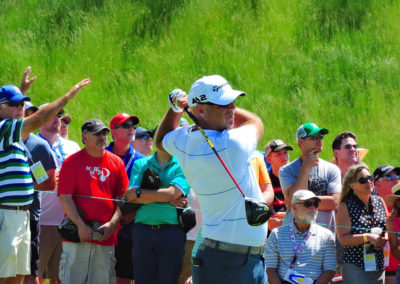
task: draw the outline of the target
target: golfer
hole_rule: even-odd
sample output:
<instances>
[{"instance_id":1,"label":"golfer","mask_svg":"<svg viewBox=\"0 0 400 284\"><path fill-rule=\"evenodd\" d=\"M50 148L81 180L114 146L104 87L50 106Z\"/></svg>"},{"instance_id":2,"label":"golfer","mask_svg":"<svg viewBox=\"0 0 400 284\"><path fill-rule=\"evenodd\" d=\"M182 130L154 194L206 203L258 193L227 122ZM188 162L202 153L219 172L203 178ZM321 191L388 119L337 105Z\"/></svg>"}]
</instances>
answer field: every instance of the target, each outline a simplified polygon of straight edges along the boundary
<instances>
[{"instance_id":1,"label":"golfer","mask_svg":"<svg viewBox=\"0 0 400 284\"><path fill-rule=\"evenodd\" d=\"M218 75L204 76L192 84L188 97L183 91L176 89L168 96L170 107L160 124L157 131L155 139L157 147L164 149L172 155L177 157L186 178L198 197L203 216L203 223L202 228L203 240L192 262L193 283L266 283L266 271L263 260L263 248L267 233L267 223L260 226L250 226L246 219L244 199L240 192L203 136L196 125L191 126L179 127L179 122L185 107L189 107L193 114L197 118L199 127L203 128L206 134L231 173L236 180L247 197L262 201L263 197L250 163L258 141L262 135L263 129L263 124L260 118L246 110L235 107L235 100L240 96L244 96L245 92L234 90L224 78Z\"/></svg>"}]
</instances>

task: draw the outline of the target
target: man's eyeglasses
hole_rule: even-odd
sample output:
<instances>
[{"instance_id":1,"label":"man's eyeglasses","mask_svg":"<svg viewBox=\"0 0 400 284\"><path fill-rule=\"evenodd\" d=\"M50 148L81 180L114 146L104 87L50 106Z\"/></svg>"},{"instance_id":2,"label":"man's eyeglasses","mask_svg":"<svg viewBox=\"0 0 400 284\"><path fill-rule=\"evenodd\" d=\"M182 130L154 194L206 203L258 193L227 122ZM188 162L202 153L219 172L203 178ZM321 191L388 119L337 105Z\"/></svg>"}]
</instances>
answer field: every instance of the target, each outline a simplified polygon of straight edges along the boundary
<instances>
[{"instance_id":1,"label":"man's eyeglasses","mask_svg":"<svg viewBox=\"0 0 400 284\"><path fill-rule=\"evenodd\" d=\"M397 175L388 175L390 176L382 177L385 179L389 181L395 180L399 180L399 176Z\"/></svg>"},{"instance_id":2,"label":"man's eyeglasses","mask_svg":"<svg viewBox=\"0 0 400 284\"><path fill-rule=\"evenodd\" d=\"M358 149L358 145L357 144L351 145L353 144L348 144L344 145L345 150L346 149L350 149L349 150L353 148L356 149L354 150Z\"/></svg>"},{"instance_id":3,"label":"man's eyeglasses","mask_svg":"<svg viewBox=\"0 0 400 284\"><path fill-rule=\"evenodd\" d=\"M318 209L320 202L319 200L305 200L304 202L300 203L301 202L295 204L301 204L305 207L308 208L312 206L313 204L316 209L317 207Z\"/></svg>"},{"instance_id":4,"label":"man's eyeglasses","mask_svg":"<svg viewBox=\"0 0 400 284\"><path fill-rule=\"evenodd\" d=\"M107 136L109 132L107 131L109 130L102 130L96 133L91 133L96 136L101 136L102 135Z\"/></svg>"},{"instance_id":5,"label":"man's eyeglasses","mask_svg":"<svg viewBox=\"0 0 400 284\"><path fill-rule=\"evenodd\" d=\"M5 104L10 107L24 107L24 101L19 101L21 102L10 102L2 103L0 104Z\"/></svg>"},{"instance_id":6,"label":"man's eyeglasses","mask_svg":"<svg viewBox=\"0 0 400 284\"><path fill-rule=\"evenodd\" d=\"M309 136L306 138L310 138L310 139L315 141L317 140L321 140L325 137L324 136L323 134L318 134L313 136Z\"/></svg>"},{"instance_id":7,"label":"man's eyeglasses","mask_svg":"<svg viewBox=\"0 0 400 284\"><path fill-rule=\"evenodd\" d=\"M137 127L137 125L128 123L124 123L122 124L117 125L113 128L116 129L117 129L121 127L124 129L128 129L131 128L136 129Z\"/></svg>"},{"instance_id":8,"label":"man's eyeglasses","mask_svg":"<svg viewBox=\"0 0 400 284\"><path fill-rule=\"evenodd\" d=\"M369 182L369 181L373 181L373 177L371 174L370 176L364 177L362 177L357 180L355 180L355 182L359 182L361 184L365 184Z\"/></svg>"},{"instance_id":9,"label":"man's eyeglasses","mask_svg":"<svg viewBox=\"0 0 400 284\"><path fill-rule=\"evenodd\" d=\"M141 135L143 136L136 137L136 139L141 140L146 140L148 139L153 140L151 139L153 138L148 135Z\"/></svg>"}]
</instances>

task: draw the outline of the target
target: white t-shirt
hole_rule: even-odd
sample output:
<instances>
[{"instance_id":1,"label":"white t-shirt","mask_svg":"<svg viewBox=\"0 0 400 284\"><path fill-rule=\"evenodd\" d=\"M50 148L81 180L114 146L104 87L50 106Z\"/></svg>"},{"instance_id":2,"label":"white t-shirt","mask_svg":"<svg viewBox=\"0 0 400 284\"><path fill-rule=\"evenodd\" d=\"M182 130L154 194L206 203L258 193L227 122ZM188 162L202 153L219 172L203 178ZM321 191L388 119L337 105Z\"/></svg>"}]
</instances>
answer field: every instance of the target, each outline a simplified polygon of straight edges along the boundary
<instances>
[{"instance_id":1,"label":"white t-shirt","mask_svg":"<svg viewBox=\"0 0 400 284\"><path fill-rule=\"evenodd\" d=\"M267 232L267 223L260 226L250 226L247 222L245 212L244 199L236 186L202 135L199 131L191 131L192 127L183 127L167 133L163 140L163 147L172 155L176 156L187 180L195 192L200 204L203 219L202 230L203 237L230 243L252 246L260 246L265 243ZM247 197L263 200L255 175L250 165L251 157L257 146L256 129L249 125L224 131L204 130L222 159L244 192Z\"/></svg>"},{"instance_id":2,"label":"white t-shirt","mask_svg":"<svg viewBox=\"0 0 400 284\"><path fill-rule=\"evenodd\" d=\"M64 211L57 195L57 187L55 190L47 192L46 191L42 192L41 208L42 210L40 217L40 225L59 226L64 217ZM59 136L59 138L53 145L53 152L55 149L56 153L52 152L57 162L57 172L61 169L62 162L69 156L79 151L80 149L79 145L75 142L70 140L65 139ZM61 148L59 142L61 142ZM58 177L57 182L58 184Z\"/></svg>"}]
</instances>

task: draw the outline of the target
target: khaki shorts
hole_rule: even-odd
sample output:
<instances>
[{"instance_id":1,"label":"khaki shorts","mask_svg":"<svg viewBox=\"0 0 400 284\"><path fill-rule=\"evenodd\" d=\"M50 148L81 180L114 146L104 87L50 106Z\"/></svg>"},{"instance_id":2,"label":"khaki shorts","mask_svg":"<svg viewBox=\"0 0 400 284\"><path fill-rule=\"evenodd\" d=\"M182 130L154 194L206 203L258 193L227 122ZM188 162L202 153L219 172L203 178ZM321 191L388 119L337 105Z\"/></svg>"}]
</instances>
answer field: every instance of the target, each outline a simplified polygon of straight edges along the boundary
<instances>
[{"instance_id":1,"label":"khaki shorts","mask_svg":"<svg viewBox=\"0 0 400 284\"><path fill-rule=\"evenodd\" d=\"M57 230L57 226L40 225L40 234L39 257L39 263L38 274L39 278L58 280L59 278L59 265L61 257L62 249L62 241L60 236Z\"/></svg>"},{"instance_id":2,"label":"khaki shorts","mask_svg":"<svg viewBox=\"0 0 400 284\"><path fill-rule=\"evenodd\" d=\"M115 257L114 246L104 246L85 242L83 243L78 243L62 242L63 250L61 257L59 272L59 278L63 284L70 284L101 283L105 284L116 283L115 266L116 261Z\"/></svg>"},{"instance_id":3,"label":"khaki shorts","mask_svg":"<svg viewBox=\"0 0 400 284\"><path fill-rule=\"evenodd\" d=\"M17 275L30 275L30 249L31 245L30 228L30 220L29 211L1 209L0 210L0 278L14 277Z\"/></svg>"}]
</instances>

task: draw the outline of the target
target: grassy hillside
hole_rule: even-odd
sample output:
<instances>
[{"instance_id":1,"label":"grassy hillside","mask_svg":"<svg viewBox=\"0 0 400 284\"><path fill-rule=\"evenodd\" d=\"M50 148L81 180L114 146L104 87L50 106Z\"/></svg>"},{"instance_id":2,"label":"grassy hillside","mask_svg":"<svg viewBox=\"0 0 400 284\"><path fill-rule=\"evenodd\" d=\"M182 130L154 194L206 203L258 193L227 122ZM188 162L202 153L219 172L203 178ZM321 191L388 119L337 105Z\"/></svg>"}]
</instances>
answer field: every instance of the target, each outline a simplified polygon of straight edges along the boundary
<instances>
[{"instance_id":1,"label":"grassy hillside","mask_svg":"<svg viewBox=\"0 0 400 284\"><path fill-rule=\"evenodd\" d=\"M359 145L370 150L365 160L373 168L384 163L400 165L398 147L400 136L399 116L396 108L400 100L399 95L400 0L301 0L282 1L238 0L142 0L134 1L112 0L22 0L18 1L0 0L0 84L11 83L18 84L26 66L31 65L38 78L30 93L36 105L53 99L64 93L74 84L83 78L90 77L93 83L81 92L79 97L68 105L67 111L73 118L71 137L79 142L79 127L87 118L98 117L108 122L116 112L125 112L138 115L144 127L155 127L167 108L166 93L178 87L188 91L192 82L203 75L220 74L227 78L234 88L246 91L248 96L239 99L237 105L252 110L264 120L265 130L259 149L270 139L280 138L295 146L295 131L301 123L313 121L331 131L325 139L325 150L321 157L328 159L332 158L331 142L337 133L350 129L358 135ZM300 154L296 146L292 158Z\"/></svg>"}]
</instances>

